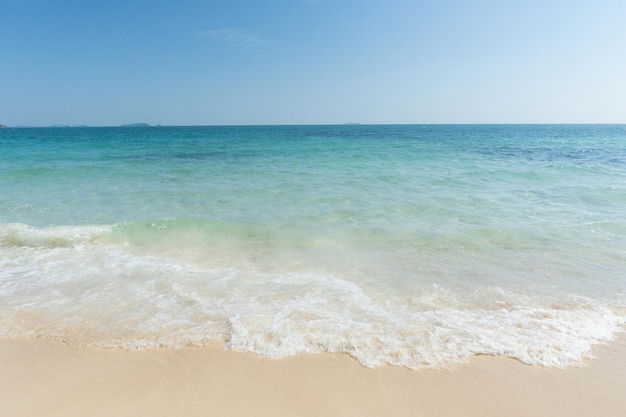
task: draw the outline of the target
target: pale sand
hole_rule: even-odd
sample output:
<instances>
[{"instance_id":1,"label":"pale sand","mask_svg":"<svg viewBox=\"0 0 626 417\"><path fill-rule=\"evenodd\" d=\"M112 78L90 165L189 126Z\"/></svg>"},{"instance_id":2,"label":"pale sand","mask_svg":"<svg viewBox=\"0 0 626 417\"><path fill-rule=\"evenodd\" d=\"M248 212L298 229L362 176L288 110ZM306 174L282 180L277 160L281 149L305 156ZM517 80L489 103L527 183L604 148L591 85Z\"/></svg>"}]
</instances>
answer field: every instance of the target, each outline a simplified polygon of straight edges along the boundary
<instances>
[{"instance_id":1,"label":"pale sand","mask_svg":"<svg viewBox=\"0 0 626 417\"><path fill-rule=\"evenodd\" d=\"M388 367L366 369L347 356L335 354L307 355L274 361L215 348L199 348L129 351L71 347L59 342L35 340L0 340L0 415L5 416L62 416L66 417L113 416L317 416L567 416L626 416L626 337L620 337L616 342L594 348L595 359L587 367L562 370L528 366L511 359L480 356L452 371L417 371Z\"/></svg>"}]
</instances>

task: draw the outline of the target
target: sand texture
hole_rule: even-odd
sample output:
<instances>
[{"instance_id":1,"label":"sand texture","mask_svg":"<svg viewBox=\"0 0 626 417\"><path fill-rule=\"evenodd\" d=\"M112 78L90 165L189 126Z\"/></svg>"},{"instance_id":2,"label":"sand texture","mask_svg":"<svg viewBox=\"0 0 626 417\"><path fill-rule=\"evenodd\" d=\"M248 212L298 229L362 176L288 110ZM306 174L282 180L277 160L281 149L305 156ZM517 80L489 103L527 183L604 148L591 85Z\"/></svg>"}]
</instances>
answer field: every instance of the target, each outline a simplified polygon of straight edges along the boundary
<instances>
[{"instance_id":1,"label":"sand texture","mask_svg":"<svg viewBox=\"0 0 626 417\"><path fill-rule=\"evenodd\" d=\"M346 355L328 354L301 356L274 361L216 348L161 349L141 351L110 350L68 346L60 342L40 340L0 340L0 407L4 416L24 417L149 416L482 416L626 416L626 344L624 336L607 346L598 346L594 350L595 359L585 367L574 367L563 370L525 365L512 359L481 356L451 371L412 371L394 367L364 368Z\"/></svg>"}]
</instances>

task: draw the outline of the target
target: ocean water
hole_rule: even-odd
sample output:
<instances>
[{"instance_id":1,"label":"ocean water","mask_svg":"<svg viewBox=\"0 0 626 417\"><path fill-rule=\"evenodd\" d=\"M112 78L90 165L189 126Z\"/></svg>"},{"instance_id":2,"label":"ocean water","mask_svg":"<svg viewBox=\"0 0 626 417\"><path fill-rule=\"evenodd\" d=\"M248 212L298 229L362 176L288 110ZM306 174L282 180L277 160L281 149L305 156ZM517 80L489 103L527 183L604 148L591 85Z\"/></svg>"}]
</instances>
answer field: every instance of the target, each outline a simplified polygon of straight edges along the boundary
<instances>
[{"instance_id":1,"label":"ocean water","mask_svg":"<svg viewBox=\"0 0 626 417\"><path fill-rule=\"evenodd\" d=\"M388 364L416 369L453 367L478 354L501 355L538 365L562 367L583 363L595 343L609 342L626 324L626 125L316 126L71 128L0 129L0 338L53 338L70 344L134 349L215 345L272 358L319 352L345 352L367 367Z\"/></svg>"}]
</instances>

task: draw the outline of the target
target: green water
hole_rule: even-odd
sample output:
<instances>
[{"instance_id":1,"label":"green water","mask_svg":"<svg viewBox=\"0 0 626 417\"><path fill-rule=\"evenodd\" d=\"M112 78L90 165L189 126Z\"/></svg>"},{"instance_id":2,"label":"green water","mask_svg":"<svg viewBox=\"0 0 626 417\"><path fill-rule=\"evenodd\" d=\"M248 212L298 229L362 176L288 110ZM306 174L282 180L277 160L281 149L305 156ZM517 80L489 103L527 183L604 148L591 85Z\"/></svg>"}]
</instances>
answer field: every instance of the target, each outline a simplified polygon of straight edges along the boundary
<instances>
[{"instance_id":1,"label":"green water","mask_svg":"<svg viewBox=\"0 0 626 417\"><path fill-rule=\"evenodd\" d=\"M454 365L478 353L499 354L546 365L563 366L584 358L593 343L611 338L626 316L626 125L422 126L351 126L169 127L10 129L0 130L0 333L12 337L36 336L61 338L71 343L126 347L218 344L271 357L318 351L346 351L367 366L388 363L416 368Z\"/></svg>"}]
</instances>

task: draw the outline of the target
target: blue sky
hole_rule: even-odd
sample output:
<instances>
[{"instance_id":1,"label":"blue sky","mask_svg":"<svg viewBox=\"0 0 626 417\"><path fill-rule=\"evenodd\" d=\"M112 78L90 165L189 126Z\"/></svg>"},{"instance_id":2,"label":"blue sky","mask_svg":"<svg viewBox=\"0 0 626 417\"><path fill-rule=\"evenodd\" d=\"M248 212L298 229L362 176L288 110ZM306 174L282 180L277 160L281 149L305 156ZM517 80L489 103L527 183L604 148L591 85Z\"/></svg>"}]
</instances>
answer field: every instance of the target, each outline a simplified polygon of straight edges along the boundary
<instances>
[{"instance_id":1,"label":"blue sky","mask_svg":"<svg viewBox=\"0 0 626 417\"><path fill-rule=\"evenodd\" d=\"M155 0L0 0L0 123L8 125L38 125L65 124L112 125L139 122L168 125L390 123L626 123L626 0L515 1L274 0L245 1Z\"/></svg>"}]
</instances>

